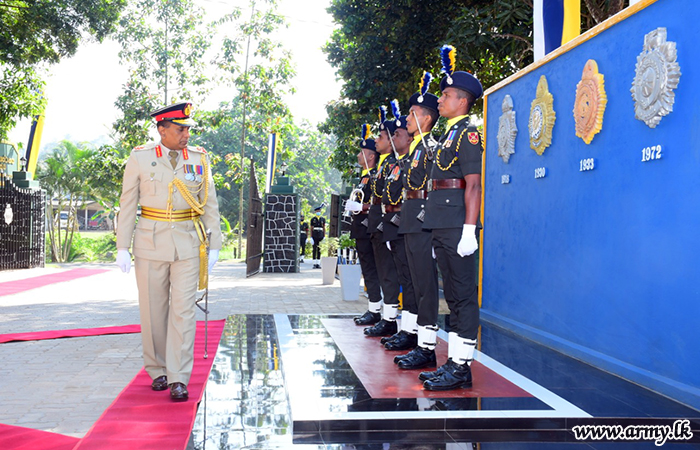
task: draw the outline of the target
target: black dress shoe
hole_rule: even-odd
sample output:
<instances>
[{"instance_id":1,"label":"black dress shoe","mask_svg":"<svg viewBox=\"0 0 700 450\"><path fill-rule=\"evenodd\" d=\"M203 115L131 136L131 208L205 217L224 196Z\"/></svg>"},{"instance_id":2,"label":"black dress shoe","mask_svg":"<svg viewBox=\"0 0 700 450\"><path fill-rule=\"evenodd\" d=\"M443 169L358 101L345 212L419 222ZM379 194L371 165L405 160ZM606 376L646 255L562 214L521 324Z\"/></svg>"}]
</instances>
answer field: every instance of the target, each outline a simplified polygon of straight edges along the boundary
<instances>
[{"instance_id":1,"label":"black dress shoe","mask_svg":"<svg viewBox=\"0 0 700 450\"><path fill-rule=\"evenodd\" d=\"M436 378L440 376L447 366L454 364L452 359L448 358L447 362L443 365L439 367L436 371L421 372L418 377L422 382L427 380Z\"/></svg>"},{"instance_id":2,"label":"black dress shoe","mask_svg":"<svg viewBox=\"0 0 700 450\"><path fill-rule=\"evenodd\" d=\"M368 310L364 314L353 319L356 325L361 326L369 326L373 325L377 323L381 320L381 314L378 312L375 313Z\"/></svg>"},{"instance_id":3,"label":"black dress shoe","mask_svg":"<svg viewBox=\"0 0 700 450\"><path fill-rule=\"evenodd\" d=\"M417 345L417 334L407 333L409 332L404 332L403 334L399 334L397 338L386 343L385 345L385 349L394 351L409 350L415 348Z\"/></svg>"},{"instance_id":4,"label":"black dress shoe","mask_svg":"<svg viewBox=\"0 0 700 450\"><path fill-rule=\"evenodd\" d=\"M162 391L167 389L168 388L167 377L164 375L162 375L153 380L151 386L153 391Z\"/></svg>"},{"instance_id":5,"label":"black dress shoe","mask_svg":"<svg viewBox=\"0 0 700 450\"><path fill-rule=\"evenodd\" d=\"M417 350L415 349L414 349L409 352L405 354L395 356L393 360L394 363L397 364L402 360L411 356Z\"/></svg>"},{"instance_id":6,"label":"black dress shoe","mask_svg":"<svg viewBox=\"0 0 700 450\"><path fill-rule=\"evenodd\" d=\"M170 384L170 396L173 401L186 401L188 398L188 392L186 387L183 383L178 382Z\"/></svg>"},{"instance_id":7,"label":"black dress shoe","mask_svg":"<svg viewBox=\"0 0 700 450\"><path fill-rule=\"evenodd\" d=\"M383 337L380 339L380 343L384 345L385 344L394 340L407 333L407 332L403 330L399 330L397 333L392 335L388 337Z\"/></svg>"},{"instance_id":8,"label":"black dress shoe","mask_svg":"<svg viewBox=\"0 0 700 450\"><path fill-rule=\"evenodd\" d=\"M436 358L435 351L425 348L417 347L398 362L398 367L401 369L410 370L436 366Z\"/></svg>"},{"instance_id":9,"label":"black dress shoe","mask_svg":"<svg viewBox=\"0 0 700 450\"><path fill-rule=\"evenodd\" d=\"M470 367L467 363L463 364L458 364L454 363L449 366L445 365L443 371L438 377L429 379L423 382L424 389L434 391L441 391L472 387L472 375Z\"/></svg>"},{"instance_id":10,"label":"black dress shoe","mask_svg":"<svg viewBox=\"0 0 700 450\"><path fill-rule=\"evenodd\" d=\"M397 332L397 325L396 321L388 321L382 318L377 324L371 327L364 329L364 334L368 336L376 337L381 336L389 336Z\"/></svg>"}]
</instances>

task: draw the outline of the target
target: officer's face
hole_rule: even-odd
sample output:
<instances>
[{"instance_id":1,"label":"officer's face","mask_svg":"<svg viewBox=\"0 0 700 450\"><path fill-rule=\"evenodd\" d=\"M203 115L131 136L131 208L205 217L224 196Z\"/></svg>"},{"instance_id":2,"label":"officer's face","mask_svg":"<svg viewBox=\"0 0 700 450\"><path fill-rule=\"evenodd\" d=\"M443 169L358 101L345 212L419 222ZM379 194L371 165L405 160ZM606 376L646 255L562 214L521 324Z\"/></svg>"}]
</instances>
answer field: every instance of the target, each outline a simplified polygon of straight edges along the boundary
<instances>
[{"instance_id":1,"label":"officer's face","mask_svg":"<svg viewBox=\"0 0 700 450\"><path fill-rule=\"evenodd\" d=\"M161 141L164 146L170 149L176 150L180 150L187 147L188 141L190 137L189 127L182 126L167 122L158 128L159 133L161 137Z\"/></svg>"},{"instance_id":2,"label":"officer's face","mask_svg":"<svg viewBox=\"0 0 700 450\"><path fill-rule=\"evenodd\" d=\"M375 152L365 149L361 149L357 156L357 160L359 165L364 169L370 168L374 167Z\"/></svg>"},{"instance_id":3,"label":"officer's face","mask_svg":"<svg viewBox=\"0 0 700 450\"><path fill-rule=\"evenodd\" d=\"M387 154L391 149L391 144L389 140L388 130L382 130L379 135L375 143L377 151L381 154Z\"/></svg>"},{"instance_id":4,"label":"officer's face","mask_svg":"<svg viewBox=\"0 0 700 450\"><path fill-rule=\"evenodd\" d=\"M407 120L407 130L409 134L414 135L421 131L425 132L430 130L427 129L427 122L424 117L428 116L425 109L419 106L414 105L410 108ZM416 117L418 118L418 122L416 122ZM418 125L420 125L420 131L418 126Z\"/></svg>"},{"instance_id":5,"label":"officer's face","mask_svg":"<svg viewBox=\"0 0 700 450\"><path fill-rule=\"evenodd\" d=\"M410 144L412 140L411 136L406 129L401 128L397 128L394 134L394 143L396 147L398 153L403 154L409 150Z\"/></svg>"},{"instance_id":6,"label":"officer's face","mask_svg":"<svg viewBox=\"0 0 700 450\"><path fill-rule=\"evenodd\" d=\"M448 87L442 93L438 100L438 108L440 116L450 119L467 113L467 98L460 93L456 88Z\"/></svg>"}]
</instances>

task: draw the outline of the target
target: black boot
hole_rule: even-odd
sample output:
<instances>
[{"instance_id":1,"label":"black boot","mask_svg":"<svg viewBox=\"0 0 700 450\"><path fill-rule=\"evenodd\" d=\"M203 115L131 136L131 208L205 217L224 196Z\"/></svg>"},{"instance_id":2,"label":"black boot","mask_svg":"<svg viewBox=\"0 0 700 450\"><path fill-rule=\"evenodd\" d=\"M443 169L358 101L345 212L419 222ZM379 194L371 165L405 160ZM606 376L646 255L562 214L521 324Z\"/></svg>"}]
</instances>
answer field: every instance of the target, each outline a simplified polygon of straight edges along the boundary
<instances>
[{"instance_id":1,"label":"black boot","mask_svg":"<svg viewBox=\"0 0 700 450\"><path fill-rule=\"evenodd\" d=\"M377 323L381 320L381 314L378 312L375 313L368 310L364 314L353 319L356 325L360 326L364 326L373 325Z\"/></svg>"},{"instance_id":2,"label":"black boot","mask_svg":"<svg viewBox=\"0 0 700 450\"><path fill-rule=\"evenodd\" d=\"M364 334L368 336L376 337L381 336L389 336L397 332L397 325L396 321L388 321L382 318L377 324L372 327L366 328L364 330Z\"/></svg>"},{"instance_id":3,"label":"black boot","mask_svg":"<svg viewBox=\"0 0 700 450\"><path fill-rule=\"evenodd\" d=\"M407 333L407 332L403 330L399 330L397 333L389 337L383 337L379 340L381 344L387 344L385 343L391 342L399 338L403 335Z\"/></svg>"},{"instance_id":4,"label":"black boot","mask_svg":"<svg viewBox=\"0 0 700 450\"><path fill-rule=\"evenodd\" d=\"M403 330L401 334L395 339L386 343L385 348L392 351L399 350L409 350L415 348L417 345L417 334L408 333Z\"/></svg>"},{"instance_id":5,"label":"black boot","mask_svg":"<svg viewBox=\"0 0 700 450\"><path fill-rule=\"evenodd\" d=\"M439 367L436 371L421 372L418 377L421 381L425 381L430 379L434 379L439 377L445 369L445 368L454 364L452 359L448 358L447 362L443 365Z\"/></svg>"},{"instance_id":6,"label":"black boot","mask_svg":"<svg viewBox=\"0 0 700 450\"><path fill-rule=\"evenodd\" d=\"M445 365L442 373L437 377L424 381L423 386L425 390L440 391L451 390L470 387L472 386L472 374L469 366L466 362L463 364L458 364L454 363L449 366Z\"/></svg>"},{"instance_id":7,"label":"black boot","mask_svg":"<svg viewBox=\"0 0 700 450\"><path fill-rule=\"evenodd\" d=\"M398 363L398 368L407 370L418 369L428 367L436 367L436 358L435 351L430 349L420 347L416 347L413 351L408 354L406 358L401 359Z\"/></svg>"},{"instance_id":8,"label":"black boot","mask_svg":"<svg viewBox=\"0 0 700 450\"><path fill-rule=\"evenodd\" d=\"M393 360L394 363L397 364L402 360L410 357L416 352L418 347L416 347L416 348L405 354L395 356Z\"/></svg>"}]
</instances>

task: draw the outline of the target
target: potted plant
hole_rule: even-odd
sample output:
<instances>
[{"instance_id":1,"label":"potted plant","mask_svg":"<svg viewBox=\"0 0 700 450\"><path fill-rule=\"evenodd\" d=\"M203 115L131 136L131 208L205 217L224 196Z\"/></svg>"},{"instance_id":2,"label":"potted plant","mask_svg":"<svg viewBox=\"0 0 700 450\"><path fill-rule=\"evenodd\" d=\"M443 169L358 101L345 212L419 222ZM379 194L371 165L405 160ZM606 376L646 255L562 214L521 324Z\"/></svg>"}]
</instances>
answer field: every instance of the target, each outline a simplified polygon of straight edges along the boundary
<instances>
[{"instance_id":1,"label":"potted plant","mask_svg":"<svg viewBox=\"0 0 700 450\"><path fill-rule=\"evenodd\" d=\"M322 280L323 280L322 284L333 284L335 276L337 261L336 253L338 245L338 238L327 237L322 240L319 246L322 255L327 255L321 257Z\"/></svg>"},{"instance_id":2,"label":"potted plant","mask_svg":"<svg viewBox=\"0 0 700 450\"><path fill-rule=\"evenodd\" d=\"M346 301L355 301L359 300L360 282L362 275L361 268L357 261L355 246L355 240L350 237L349 233L343 233L339 239L339 246L338 267L340 279L342 299Z\"/></svg>"}]
</instances>

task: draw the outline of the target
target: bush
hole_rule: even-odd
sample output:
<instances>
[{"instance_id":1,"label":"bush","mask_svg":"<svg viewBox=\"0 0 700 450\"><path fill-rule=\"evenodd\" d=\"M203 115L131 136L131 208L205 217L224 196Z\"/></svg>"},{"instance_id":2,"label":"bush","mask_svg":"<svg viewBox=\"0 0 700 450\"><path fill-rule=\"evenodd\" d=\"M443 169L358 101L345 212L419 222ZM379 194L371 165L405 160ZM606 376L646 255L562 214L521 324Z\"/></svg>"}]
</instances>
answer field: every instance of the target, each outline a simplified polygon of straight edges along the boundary
<instances>
[{"instance_id":1,"label":"bush","mask_svg":"<svg viewBox=\"0 0 700 450\"><path fill-rule=\"evenodd\" d=\"M110 232L105 234L82 234L76 233L73 240L69 256L68 261L75 262L79 261L88 262L114 262L116 253L116 237L114 233Z\"/></svg>"}]
</instances>

